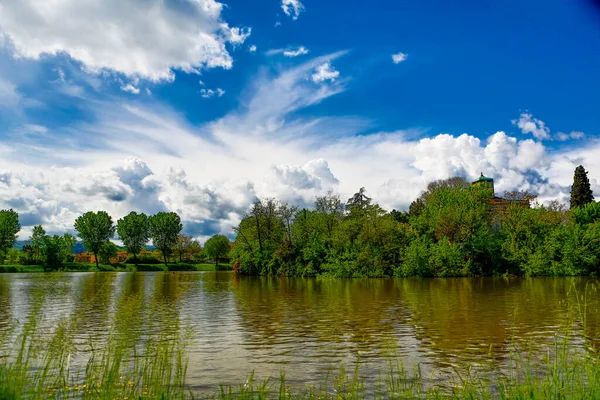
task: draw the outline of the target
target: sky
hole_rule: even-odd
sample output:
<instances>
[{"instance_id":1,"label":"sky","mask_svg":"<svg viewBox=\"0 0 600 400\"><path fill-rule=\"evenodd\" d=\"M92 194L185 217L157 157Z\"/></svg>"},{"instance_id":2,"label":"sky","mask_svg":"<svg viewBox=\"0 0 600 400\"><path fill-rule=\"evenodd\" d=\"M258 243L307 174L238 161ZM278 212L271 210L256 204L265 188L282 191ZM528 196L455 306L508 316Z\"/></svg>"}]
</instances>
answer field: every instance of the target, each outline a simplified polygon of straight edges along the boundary
<instances>
[{"instance_id":1,"label":"sky","mask_svg":"<svg viewBox=\"0 0 600 400\"><path fill-rule=\"evenodd\" d=\"M458 3L439 0L221 0L0 0L0 209L11 208L20 213L23 240L38 223L51 233L72 232L74 219L86 211L108 210L115 221L132 211L142 212L175 211L183 218L184 232L202 240L218 232L233 237L232 230L255 199L272 197L304 207L312 207L315 198L332 190L346 200L361 187L384 208L405 210L430 181L459 175L472 181L482 173L495 179L496 192L527 190L538 195L541 204L555 199L568 204L574 169L581 164L588 170L593 190L600 196L600 8L593 0L464 0Z\"/></svg>"}]
</instances>

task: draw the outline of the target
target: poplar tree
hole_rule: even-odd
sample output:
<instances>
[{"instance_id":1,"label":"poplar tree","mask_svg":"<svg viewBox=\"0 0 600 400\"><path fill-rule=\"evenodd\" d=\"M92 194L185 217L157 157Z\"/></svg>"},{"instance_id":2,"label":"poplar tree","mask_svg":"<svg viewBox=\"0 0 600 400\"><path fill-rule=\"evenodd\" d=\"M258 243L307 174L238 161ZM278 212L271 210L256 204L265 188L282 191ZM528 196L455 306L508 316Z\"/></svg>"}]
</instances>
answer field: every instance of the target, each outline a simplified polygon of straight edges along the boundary
<instances>
[{"instance_id":1,"label":"poplar tree","mask_svg":"<svg viewBox=\"0 0 600 400\"><path fill-rule=\"evenodd\" d=\"M575 169L574 176L574 180L571 191L570 208L574 209L594 201L594 199L587 173L582 165L580 165Z\"/></svg>"}]
</instances>

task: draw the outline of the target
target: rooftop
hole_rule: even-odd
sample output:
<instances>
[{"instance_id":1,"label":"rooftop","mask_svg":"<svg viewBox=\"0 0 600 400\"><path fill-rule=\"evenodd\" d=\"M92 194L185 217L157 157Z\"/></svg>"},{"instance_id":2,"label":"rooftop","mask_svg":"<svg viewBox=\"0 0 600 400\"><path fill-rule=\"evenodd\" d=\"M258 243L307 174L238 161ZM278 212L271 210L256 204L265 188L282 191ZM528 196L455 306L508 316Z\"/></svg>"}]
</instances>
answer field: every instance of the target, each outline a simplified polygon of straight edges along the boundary
<instances>
[{"instance_id":1,"label":"rooftop","mask_svg":"<svg viewBox=\"0 0 600 400\"><path fill-rule=\"evenodd\" d=\"M473 181L473 184L481 182L491 182L495 181L491 178L484 176L482 172L481 175L477 180Z\"/></svg>"}]
</instances>

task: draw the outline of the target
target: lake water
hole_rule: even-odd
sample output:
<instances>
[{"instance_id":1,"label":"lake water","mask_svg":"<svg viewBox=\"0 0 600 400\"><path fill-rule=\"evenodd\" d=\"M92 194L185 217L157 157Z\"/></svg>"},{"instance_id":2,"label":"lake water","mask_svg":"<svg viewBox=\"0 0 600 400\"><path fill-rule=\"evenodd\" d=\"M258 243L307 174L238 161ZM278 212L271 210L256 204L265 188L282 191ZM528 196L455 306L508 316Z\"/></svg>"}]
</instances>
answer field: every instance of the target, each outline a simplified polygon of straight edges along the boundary
<instances>
[{"instance_id":1,"label":"lake water","mask_svg":"<svg viewBox=\"0 0 600 400\"><path fill-rule=\"evenodd\" d=\"M188 382L195 392L212 392L219 384L238 385L254 370L256 380L277 377L284 369L288 383L295 386L319 382L330 372L338 372L341 365L351 368L359 361L361 377L375 379L387 370L390 358L400 359L408 366L420 365L426 371L442 376L444 372L469 365L476 368L505 363L512 346L544 347L567 329L576 339L586 336L593 347L600 335L600 303L593 279L587 278L497 278L325 280L309 278L241 277L227 272L199 273L75 273L53 274L6 274L0 276L0 333L26 319L41 285L47 292L43 302L43 318L40 327L50 332L59 320L75 316L80 322L76 331L81 361L85 359L86 341L90 338L101 338L115 323L115 308L122 294L137 293L143 301L139 313L152 301L164 304L162 310L173 318L165 318L154 311L133 328L141 333L156 334L150 330L189 329L193 340L189 348Z\"/></svg>"}]
</instances>

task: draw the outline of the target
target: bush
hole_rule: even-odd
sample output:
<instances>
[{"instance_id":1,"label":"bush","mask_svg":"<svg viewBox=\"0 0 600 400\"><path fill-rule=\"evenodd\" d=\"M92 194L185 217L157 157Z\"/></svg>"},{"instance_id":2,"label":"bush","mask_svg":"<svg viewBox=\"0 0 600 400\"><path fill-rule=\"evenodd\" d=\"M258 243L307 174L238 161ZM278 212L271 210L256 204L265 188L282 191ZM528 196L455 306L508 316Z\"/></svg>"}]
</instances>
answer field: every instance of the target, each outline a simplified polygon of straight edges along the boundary
<instances>
[{"instance_id":1,"label":"bush","mask_svg":"<svg viewBox=\"0 0 600 400\"><path fill-rule=\"evenodd\" d=\"M153 256L149 255L143 255L137 257L137 263L140 264L160 264L163 262L162 261ZM131 255L126 259L125 264L135 264L134 256L132 255Z\"/></svg>"},{"instance_id":2,"label":"bush","mask_svg":"<svg viewBox=\"0 0 600 400\"><path fill-rule=\"evenodd\" d=\"M168 266L168 271L197 271L197 269L195 265L181 262L182 263L170 264Z\"/></svg>"},{"instance_id":3,"label":"bush","mask_svg":"<svg viewBox=\"0 0 600 400\"><path fill-rule=\"evenodd\" d=\"M0 273L12 273L21 272L22 270L22 268L18 266L3 265L5 266L0 266Z\"/></svg>"}]
</instances>

